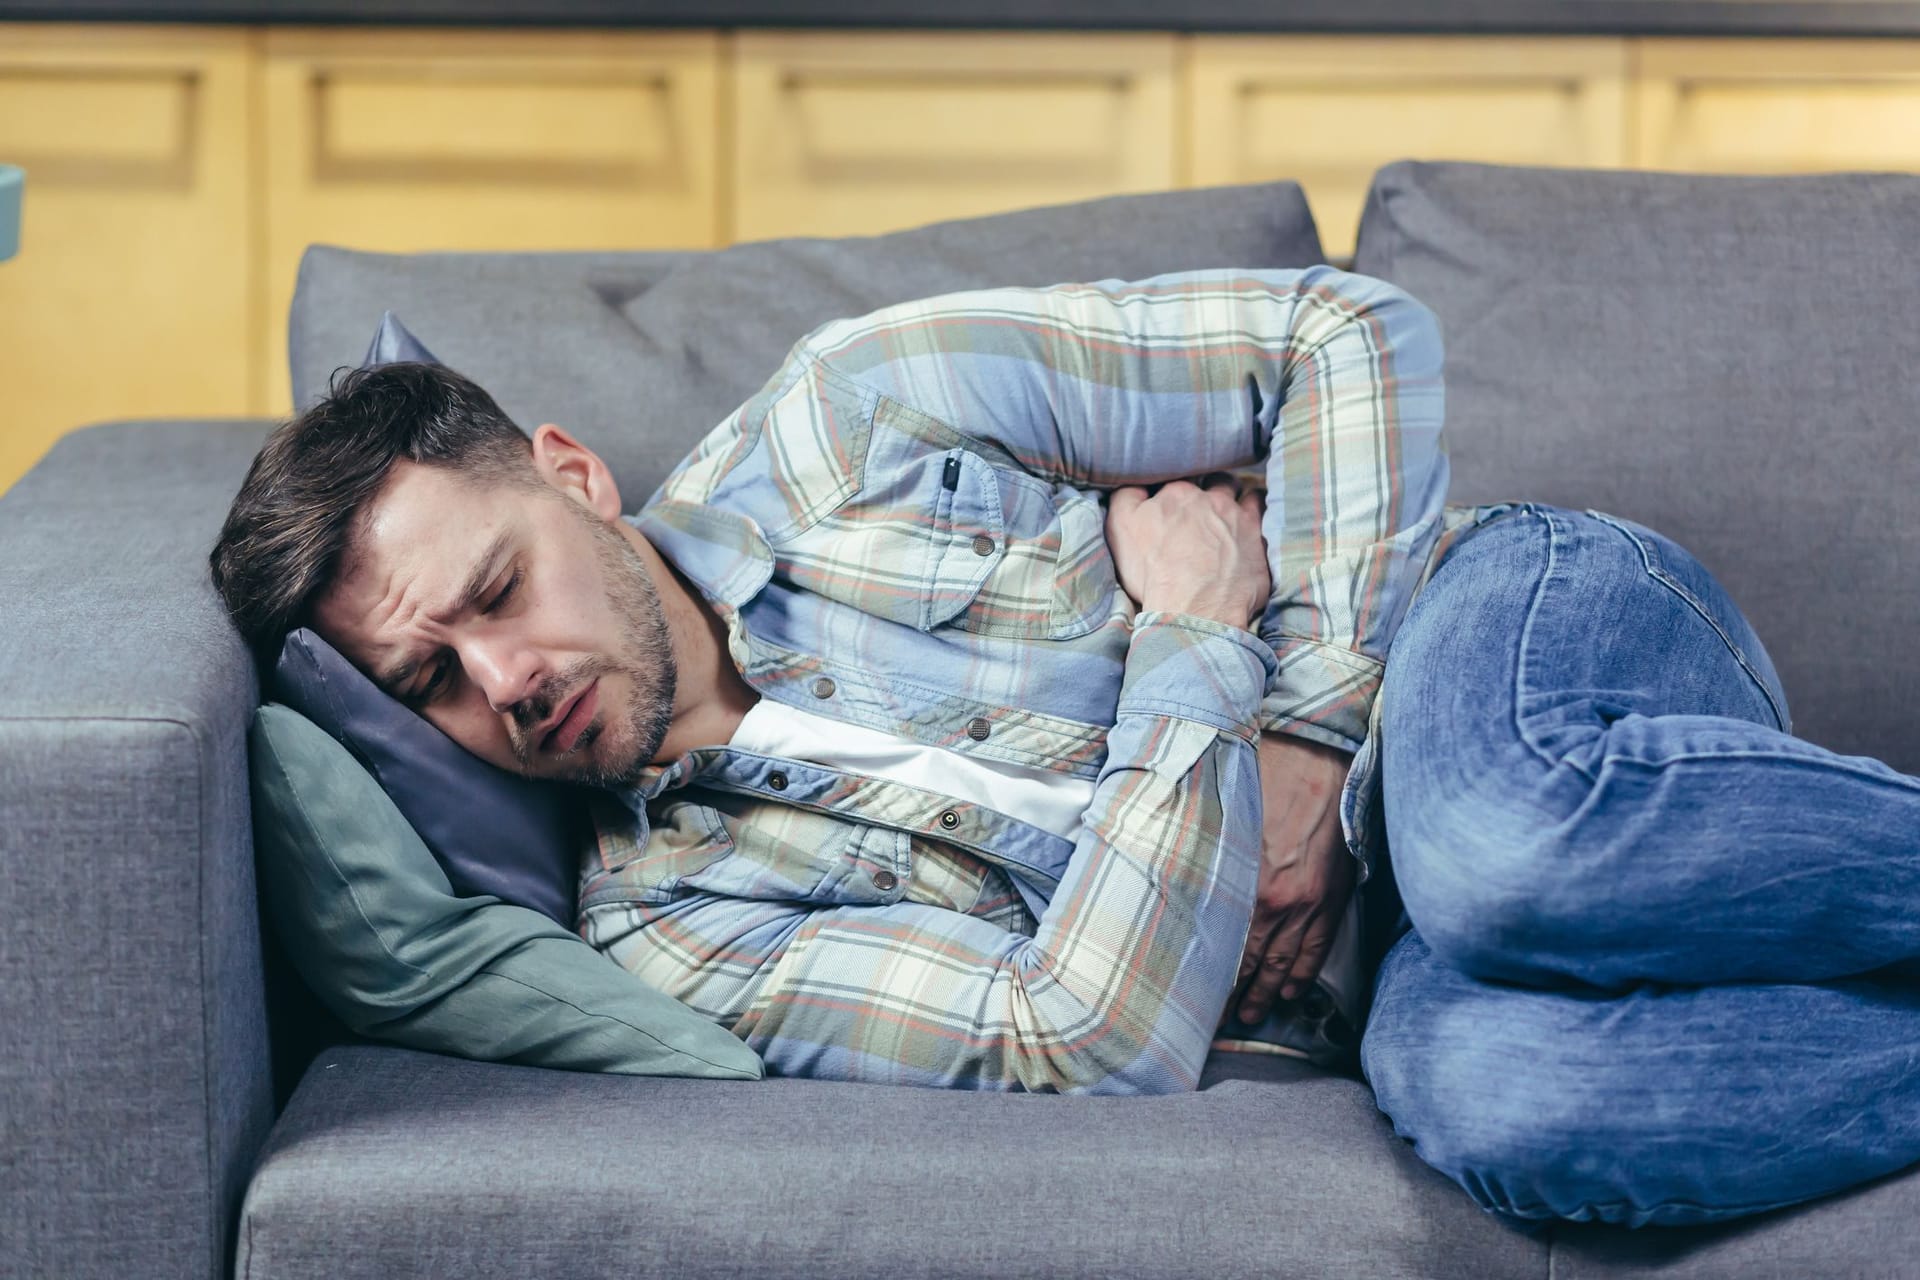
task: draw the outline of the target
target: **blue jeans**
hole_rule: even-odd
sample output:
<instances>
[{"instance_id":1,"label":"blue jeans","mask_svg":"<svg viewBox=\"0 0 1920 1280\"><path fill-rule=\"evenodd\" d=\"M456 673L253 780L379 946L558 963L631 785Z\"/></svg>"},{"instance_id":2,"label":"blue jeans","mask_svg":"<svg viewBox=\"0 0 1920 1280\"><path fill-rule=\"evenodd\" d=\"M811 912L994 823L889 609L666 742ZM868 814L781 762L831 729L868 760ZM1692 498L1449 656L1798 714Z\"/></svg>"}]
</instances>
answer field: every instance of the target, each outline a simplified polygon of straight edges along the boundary
<instances>
[{"instance_id":1,"label":"blue jeans","mask_svg":"<svg viewBox=\"0 0 1920 1280\"><path fill-rule=\"evenodd\" d=\"M1380 962L1361 1066L1397 1133L1498 1219L1532 1234L1554 1218L1642 1225L1711 1222L1808 1200L1920 1162L1920 781L1869 758L1838 755L1791 736L1784 694L1760 640L1704 566L1674 542L1629 520L1523 503L1465 534L1416 599L1392 647L1381 692L1381 775L1388 858L1411 927Z\"/></svg>"}]
</instances>

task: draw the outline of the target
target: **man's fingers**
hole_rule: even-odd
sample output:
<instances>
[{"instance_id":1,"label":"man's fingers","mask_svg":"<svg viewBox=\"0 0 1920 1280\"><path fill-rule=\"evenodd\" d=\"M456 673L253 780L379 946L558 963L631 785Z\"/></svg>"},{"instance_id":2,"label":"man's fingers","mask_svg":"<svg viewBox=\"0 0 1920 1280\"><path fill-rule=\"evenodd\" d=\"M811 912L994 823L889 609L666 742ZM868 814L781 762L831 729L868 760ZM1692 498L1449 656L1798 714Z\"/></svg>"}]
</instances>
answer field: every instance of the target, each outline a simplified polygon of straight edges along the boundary
<instances>
[{"instance_id":1,"label":"man's fingers","mask_svg":"<svg viewBox=\"0 0 1920 1280\"><path fill-rule=\"evenodd\" d=\"M1136 486L1129 486L1111 490L1108 499L1109 516L1124 518L1129 515L1147 499L1146 489Z\"/></svg>"},{"instance_id":2,"label":"man's fingers","mask_svg":"<svg viewBox=\"0 0 1920 1280\"><path fill-rule=\"evenodd\" d=\"M1256 1024L1265 1018L1298 950L1307 919L1289 919L1275 930L1263 953L1260 965L1245 996L1241 999L1238 1016L1243 1023Z\"/></svg>"},{"instance_id":3,"label":"man's fingers","mask_svg":"<svg viewBox=\"0 0 1920 1280\"><path fill-rule=\"evenodd\" d=\"M1241 977L1245 975L1264 953L1274 931L1287 916L1287 909L1268 907L1256 897L1241 966Z\"/></svg>"},{"instance_id":4,"label":"man's fingers","mask_svg":"<svg viewBox=\"0 0 1920 1280\"><path fill-rule=\"evenodd\" d=\"M1287 1000L1295 999L1315 979L1325 963L1334 931L1333 916L1323 913L1315 918L1303 934L1300 946L1289 973L1280 989L1281 998Z\"/></svg>"}]
</instances>

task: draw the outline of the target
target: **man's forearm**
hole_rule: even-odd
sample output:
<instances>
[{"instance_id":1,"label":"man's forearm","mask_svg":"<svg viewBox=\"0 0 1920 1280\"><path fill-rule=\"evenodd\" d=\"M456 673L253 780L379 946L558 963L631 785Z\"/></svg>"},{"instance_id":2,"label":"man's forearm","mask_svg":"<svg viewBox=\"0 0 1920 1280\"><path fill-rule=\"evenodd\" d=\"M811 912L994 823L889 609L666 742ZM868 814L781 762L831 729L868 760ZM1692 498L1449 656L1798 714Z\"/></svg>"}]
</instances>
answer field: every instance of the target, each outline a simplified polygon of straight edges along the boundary
<instances>
[{"instance_id":1,"label":"man's forearm","mask_svg":"<svg viewBox=\"0 0 1920 1280\"><path fill-rule=\"evenodd\" d=\"M1257 1023L1265 1019L1275 999L1294 999L1319 971L1359 870L1346 848L1339 813L1340 797L1351 755L1323 744L1281 733L1262 732L1257 750L1262 800L1262 850L1260 876L1233 1006L1241 1022Z\"/></svg>"}]
</instances>

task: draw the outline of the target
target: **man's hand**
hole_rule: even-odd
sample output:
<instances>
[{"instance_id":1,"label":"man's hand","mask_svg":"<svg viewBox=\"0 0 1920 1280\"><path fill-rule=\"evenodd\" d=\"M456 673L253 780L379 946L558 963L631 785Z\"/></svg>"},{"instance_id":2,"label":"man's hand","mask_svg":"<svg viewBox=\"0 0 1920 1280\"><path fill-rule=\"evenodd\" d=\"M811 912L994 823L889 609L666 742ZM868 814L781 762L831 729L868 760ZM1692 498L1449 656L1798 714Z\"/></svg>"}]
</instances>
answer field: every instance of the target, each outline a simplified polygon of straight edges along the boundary
<instances>
[{"instance_id":1,"label":"man's hand","mask_svg":"<svg viewBox=\"0 0 1920 1280\"><path fill-rule=\"evenodd\" d=\"M1263 732L1257 751L1263 808L1263 850L1253 918L1235 990L1227 1008L1243 1022L1256 1025L1267 1017L1276 998L1293 999L1319 974L1354 887L1358 866L1345 844L1337 807L1351 755L1282 733Z\"/></svg>"},{"instance_id":2,"label":"man's hand","mask_svg":"<svg viewBox=\"0 0 1920 1280\"><path fill-rule=\"evenodd\" d=\"M1232 477L1216 472L1196 483L1182 479L1163 484L1151 497L1143 486L1123 486L1109 494L1106 536L1120 586L1142 611L1161 610L1193 614L1246 630L1273 594L1261 528L1262 498L1256 491L1238 495Z\"/></svg>"}]
</instances>

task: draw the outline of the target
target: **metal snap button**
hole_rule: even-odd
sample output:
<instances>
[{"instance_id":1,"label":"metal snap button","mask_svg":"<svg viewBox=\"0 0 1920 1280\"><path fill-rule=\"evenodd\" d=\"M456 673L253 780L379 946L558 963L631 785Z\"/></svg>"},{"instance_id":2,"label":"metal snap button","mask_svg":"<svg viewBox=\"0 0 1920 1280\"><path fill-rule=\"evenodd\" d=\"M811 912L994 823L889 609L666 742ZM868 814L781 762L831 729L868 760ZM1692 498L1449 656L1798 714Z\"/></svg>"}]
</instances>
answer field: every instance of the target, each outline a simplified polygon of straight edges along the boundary
<instances>
[{"instance_id":1,"label":"metal snap button","mask_svg":"<svg viewBox=\"0 0 1920 1280\"><path fill-rule=\"evenodd\" d=\"M983 557L987 557L993 554L995 547L993 539L985 534L975 536L972 543L972 547L976 555Z\"/></svg>"},{"instance_id":2,"label":"metal snap button","mask_svg":"<svg viewBox=\"0 0 1920 1280\"><path fill-rule=\"evenodd\" d=\"M958 826L959 816L955 811L949 810L940 814L939 821L944 828L952 829Z\"/></svg>"},{"instance_id":3,"label":"metal snap button","mask_svg":"<svg viewBox=\"0 0 1920 1280\"><path fill-rule=\"evenodd\" d=\"M823 698L829 697L835 692L836 684L831 678L821 677L812 682L811 691L816 697Z\"/></svg>"},{"instance_id":4,"label":"metal snap button","mask_svg":"<svg viewBox=\"0 0 1920 1280\"><path fill-rule=\"evenodd\" d=\"M881 870L873 873L872 880L875 888L883 892L890 891L896 887L898 880L894 873L886 870Z\"/></svg>"},{"instance_id":5,"label":"metal snap button","mask_svg":"<svg viewBox=\"0 0 1920 1280\"><path fill-rule=\"evenodd\" d=\"M784 791L788 784L788 778L783 772L775 771L769 775L768 784L773 790Z\"/></svg>"},{"instance_id":6,"label":"metal snap button","mask_svg":"<svg viewBox=\"0 0 1920 1280\"><path fill-rule=\"evenodd\" d=\"M990 736L990 723L985 717L975 717L967 724L967 734L976 741L984 741Z\"/></svg>"}]
</instances>

